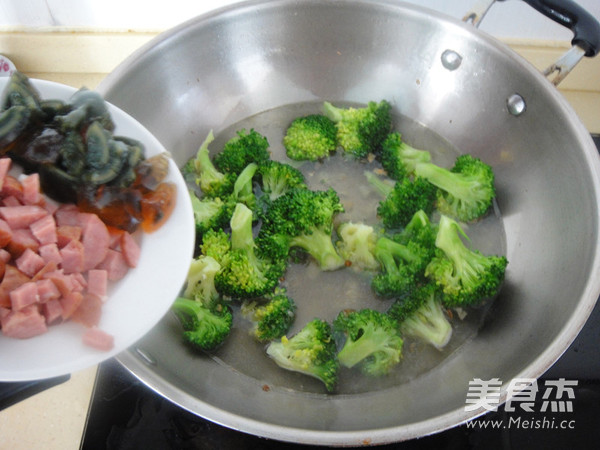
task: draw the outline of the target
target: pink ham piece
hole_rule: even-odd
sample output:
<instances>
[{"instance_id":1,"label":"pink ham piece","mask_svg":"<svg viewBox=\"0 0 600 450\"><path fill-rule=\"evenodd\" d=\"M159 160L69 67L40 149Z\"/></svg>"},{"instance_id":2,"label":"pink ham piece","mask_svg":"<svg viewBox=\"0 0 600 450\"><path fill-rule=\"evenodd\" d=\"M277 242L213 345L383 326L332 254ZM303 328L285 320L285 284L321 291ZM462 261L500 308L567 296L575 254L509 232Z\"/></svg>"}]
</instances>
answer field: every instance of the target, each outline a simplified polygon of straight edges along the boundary
<instances>
[{"instance_id":1,"label":"pink ham piece","mask_svg":"<svg viewBox=\"0 0 600 450\"><path fill-rule=\"evenodd\" d=\"M30 229L35 238L38 240L41 245L49 244L57 242L57 232L56 223L53 217L49 214L36 221L29 226Z\"/></svg>"},{"instance_id":2,"label":"pink ham piece","mask_svg":"<svg viewBox=\"0 0 600 450\"><path fill-rule=\"evenodd\" d=\"M140 258L141 250L139 246L131 234L127 232L124 232L121 237L120 244L121 251L128 266L132 268L136 267Z\"/></svg>"},{"instance_id":3,"label":"pink ham piece","mask_svg":"<svg viewBox=\"0 0 600 450\"><path fill-rule=\"evenodd\" d=\"M87 291L92 294L96 295L98 297L103 301L106 301L107 297L108 279L108 272L105 270L96 269L92 269L87 272L88 277L87 282Z\"/></svg>"},{"instance_id":4,"label":"pink ham piece","mask_svg":"<svg viewBox=\"0 0 600 450\"><path fill-rule=\"evenodd\" d=\"M28 276L32 277L47 264L40 255L29 248L27 248L15 261L17 268Z\"/></svg>"},{"instance_id":5,"label":"pink ham piece","mask_svg":"<svg viewBox=\"0 0 600 450\"><path fill-rule=\"evenodd\" d=\"M74 240L79 241L81 237L81 227L77 226L67 225L57 226L57 245L61 248L67 245L70 241Z\"/></svg>"},{"instance_id":6,"label":"pink ham piece","mask_svg":"<svg viewBox=\"0 0 600 450\"><path fill-rule=\"evenodd\" d=\"M84 263L85 259L84 252L84 245L79 241L71 241L59 251L62 259L62 268L66 274L80 272L84 270Z\"/></svg>"},{"instance_id":7,"label":"pink ham piece","mask_svg":"<svg viewBox=\"0 0 600 450\"><path fill-rule=\"evenodd\" d=\"M43 258L46 263L53 262L57 265L62 264L62 257L58 248L57 244L51 243L52 244L47 244L39 247L38 252L39 250L39 255Z\"/></svg>"},{"instance_id":8,"label":"pink ham piece","mask_svg":"<svg viewBox=\"0 0 600 450\"><path fill-rule=\"evenodd\" d=\"M40 304L41 303L45 303L51 300L56 300L61 297L61 293L53 282L49 279L43 279L35 281Z\"/></svg>"},{"instance_id":9,"label":"pink ham piece","mask_svg":"<svg viewBox=\"0 0 600 450\"><path fill-rule=\"evenodd\" d=\"M127 274L129 267L122 253L116 250L108 249L106 257L101 263L95 267L99 269L106 270L107 274L108 280L113 281L117 281L123 278Z\"/></svg>"},{"instance_id":10,"label":"pink ham piece","mask_svg":"<svg viewBox=\"0 0 600 450\"><path fill-rule=\"evenodd\" d=\"M80 212L76 205L72 204L65 204L59 206L56 210L54 214L58 227L65 226L80 226L79 217Z\"/></svg>"},{"instance_id":11,"label":"pink ham piece","mask_svg":"<svg viewBox=\"0 0 600 450\"><path fill-rule=\"evenodd\" d=\"M4 248L12 239L12 235L13 233L11 228L6 221L0 219L0 247Z\"/></svg>"},{"instance_id":12,"label":"pink ham piece","mask_svg":"<svg viewBox=\"0 0 600 450\"><path fill-rule=\"evenodd\" d=\"M11 291L9 295L10 297L12 310L15 311L21 310L31 305L38 303L39 299L36 282L27 282L16 288Z\"/></svg>"},{"instance_id":13,"label":"pink ham piece","mask_svg":"<svg viewBox=\"0 0 600 450\"><path fill-rule=\"evenodd\" d=\"M44 200L41 194L40 185L40 179L38 173L32 173L32 174L25 176L20 179L21 184L23 188L23 202L28 205L36 205L40 204Z\"/></svg>"},{"instance_id":14,"label":"pink ham piece","mask_svg":"<svg viewBox=\"0 0 600 450\"><path fill-rule=\"evenodd\" d=\"M28 248L36 252L38 251L39 247L39 242L35 238L31 232L29 228L22 228L13 230L12 238L5 248L10 252L13 258L17 258Z\"/></svg>"},{"instance_id":15,"label":"pink ham piece","mask_svg":"<svg viewBox=\"0 0 600 450\"><path fill-rule=\"evenodd\" d=\"M9 158L0 158L0 190L2 189L6 176L7 176L11 166L12 160Z\"/></svg>"},{"instance_id":16,"label":"pink ham piece","mask_svg":"<svg viewBox=\"0 0 600 450\"><path fill-rule=\"evenodd\" d=\"M103 261L107 254L109 247L111 238L107 227L96 214L88 213L80 213L79 217L82 230L82 235L81 240L84 250L84 259L83 272L95 268L99 263Z\"/></svg>"},{"instance_id":17,"label":"pink ham piece","mask_svg":"<svg viewBox=\"0 0 600 450\"><path fill-rule=\"evenodd\" d=\"M21 339L27 339L44 333L47 331L46 320L44 316L40 314L37 306L33 305L20 310L14 310L3 317L0 321L2 328L2 333L6 336Z\"/></svg>"},{"instance_id":18,"label":"pink ham piece","mask_svg":"<svg viewBox=\"0 0 600 450\"><path fill-rule=\"evenodd\" d=\"M97 327L91 327L86 330L83 336L83 343L88 346L102 351L110 351L114 346L114 337L102 330Z\"/></svg>"},{"instance_id":19,"label":"pink ham piece","mask_svg":"<svg viewBox=\"0 0 600 450\"><path fill-rule=\"evenodd\" d=\"M49 214L44 208L36 205L23 205L19 206L0 206L0 215L8 224L13 230L20 228L25 228L30 226L34 222Z\"/></svg>"},{"instance_id":20,"label":"pink ham piece","mask_svg":"<svg viewBox=\"0 0 600 450\"><path fill-rule=\"evenodd\" d=\"M42 312L46 320L46 324L51 324L58 321L62 319L63 311L61 303L58 299L52 299L42 304Z\"/></svg>"}]
</instances>

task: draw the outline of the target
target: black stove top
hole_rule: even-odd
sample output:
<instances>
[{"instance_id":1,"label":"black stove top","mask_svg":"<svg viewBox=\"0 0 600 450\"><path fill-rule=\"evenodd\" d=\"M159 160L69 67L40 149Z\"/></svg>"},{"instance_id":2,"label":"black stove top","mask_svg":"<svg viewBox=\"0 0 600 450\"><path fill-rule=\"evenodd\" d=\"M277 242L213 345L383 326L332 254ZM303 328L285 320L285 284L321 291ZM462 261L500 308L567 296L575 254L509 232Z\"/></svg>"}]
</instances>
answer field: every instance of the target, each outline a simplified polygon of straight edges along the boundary
<instances>
[{"instance_id":1,"label":"black stove top","mask_svg":"<svg viewBox=\"0 0 600 450\"><path fill-rule=\"evenodd\" d=\"M584 328L568 350L538 382L538 386L561 379L577 381L571 401L571 411L563 412L541 411L542 395L537 395L531 413L519 408L509 413L504 406L473 422L476 426L462 425L434 435L411 441L377 447L383 449L511 449L533 449L596 448L600 438L600 345L600 302L598 302ZM148 388L115 360L110 360L100 364L81 447L85 450L104 449L124 450L153 449L247 449L257 450L322 448L264 439L224 427L203 419L177 406ZM0 383L0 410L49 387L64 382L69 375L39 382L23 383ZM594 140L600 151L600 136L595 136Z\"/></svg>"}]
</instances>

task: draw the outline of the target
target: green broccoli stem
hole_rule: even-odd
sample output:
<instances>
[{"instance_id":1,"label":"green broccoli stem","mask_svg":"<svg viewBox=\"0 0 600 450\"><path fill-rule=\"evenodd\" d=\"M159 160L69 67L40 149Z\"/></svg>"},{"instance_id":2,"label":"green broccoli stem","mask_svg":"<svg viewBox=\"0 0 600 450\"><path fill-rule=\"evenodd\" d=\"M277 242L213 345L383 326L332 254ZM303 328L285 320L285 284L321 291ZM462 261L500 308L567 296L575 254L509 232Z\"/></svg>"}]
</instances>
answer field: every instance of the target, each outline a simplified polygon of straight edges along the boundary
<instances>
[{"instance_id":1,"label":"green broccoli stem","mask_svg":"<svg viewBox=\"0 0 600 450\"><path fill-rule=\"evenodd\" d=\"M233 194L234 198L243 198L246 196L253 194L252 185L252 180L258 168L258 165L254 163L251 163L246 166L238 176L234 184Z\"/></svg>"},{"instance_id":2,"label":"green broccoli stem","mask_svg":"<svg viewBox=\"0 0 600 450\"><path fill-rule=\"evenodd\" d=\"M452 193L453 196L461 198L471 198L472 183L463 175L451 171L431 163L418 163L415 167L415 174L427 180L440 189L446 192Z\"/></svg>"},{"instance_id":3,"label":"green broccoli stem","mask_svg":"<svg viewBox=\"0 0 600 450\"><path fill-rule=\"evenodd\" d=\"M375 188L378 193L385 199L394 189L394 184L390 183L384 179L381 178L371 171L365 171L364 174L367 179L368 183Z\"/></svg>"},{"instance_id":4,"label":"green broccoli stem","mask_svg":"<svg viewBox=\"0 0 600 450\"><path fill-rule=\"evenodd\" d=\"M340 364L348 368L353 367L376 352L388 352L392 353L385 344L390 337L390 333L386 331L380 331L372 327L368 327L363 330L363 334L356 340L352 341L349 337L338 354L338 360Z\"/></svg>"},{"instance_id":5,"label":"green broccoli stem","mask_svg":"<svg viewBox=\"0 0 600 450\"><path fill-rule=\"evenodd\" d=\"M171 307L173 311L180 320L184 330L189 330L195 328L197 325L198 318L201 308L201 303L195 301L187 298L177 297Z\"/></svg>"},{"instance_id":6,"label":"green broccoli stem","mask_svg":"<svg viewBox=\"0 0 600 450\"><path fill-rule=\"evenodd\" d=\"M321 228L316 227L311 234L302 234L291 238L290 243L290 247L300 247L309 253L317 262L322 270L327 271L337 270L345 265L345 261L337 252L332 240L331 234Z\"/></svg>"},{"instance_id":7,"label":"green broccoli stem","mask_svg":"<svg viewBox=\"0 0 600 450\"><path fill-rule=\"evenodd\" d=\"M342 119L342 113L343 109L335 107L334 105L329 102L325 101L323 104L323 111L324 115L334 122L337 123L341 121Z\"/></svg>"},{"instance_id":8,"label":"green broccoli stem","mask_svg":"<svg viewBox=\"0 0 600 450\"><path fill-rule=\"evenodd\" d=\"M383 264L386 270L392 268L392 266L397 269L395 261L399 258L408 263L415 263L419 262L421 258L419 255L415 255L408 247L385 237L382 237L378 239L375 249L375 255ZM392 271L387 273L393 273Z\"/></svg>"},{"instance_id":9,"label":"green broccoli stem","mask_svg":"<svg viewBox=\"0 0 600 450\"><path fill-rule=\"evenodd\" d=\"M416 165L420 163L430 163L431 159L431 155L429 151L415 148L403 141L402 140L398 148L398 154L401 155L400 158L405 165L408 173L414 172Z\"/></svg>"},{"instance_id":10,"label":"green broccoli stem","mask_svg":"<svg viewBox=\"0 0 600 450\"><path fill-rule=\"evenodd\" d=\"M461 271L461 268L468 267L469 262L474 262L473 258L479 256L466 247L460 236L464 236L466 240L469 239L465 232L456 221L442 214L440 219L435 243L436 247L443 251L446 255L454 264L458 271Z\"/></svg>"},{"instance_id":11,"label":"green broccoli stem","mask_svg":"<svg viewBox=\"0 0 600 450\"><path fill-rule=\"evenodd\" d=\"M431 344L436 348L441 349L447 345L452 335L452 327L445 315L440 303L436 300L434 295L431 295L420 308L416 311L400 324L400 328L401 332L414 337L419 338Z\"/></svg>"},{"instance_id":12,"label":"green broccoli stem","mask_svg":"<svg viewBox=\"0 0 600 450\"><path fill-rule=\"evenodd\" d=\"M199 175L202 171L213 172L218 172L211 160L209 151L208 147L210 143L214 141L214 135L211 129L209 133L201 145L197 153L196 157L194 161L194 166L195 170Z\"/></svg>"},{"instance_id":13,"label":"green broccoli stem","mask_svg":"<svg viewBox=\"0 0 600 450\"><path fill-rule=\"evenodd\" d=\"M254 251L256 246L253 235L252 222L253 224L253 213L247 206L242 203L237 203L230 221L231 233L231 248L235 250L241 250L245 252L250 256L255 264L257 260Z\"/></svg>"}]
</instances>

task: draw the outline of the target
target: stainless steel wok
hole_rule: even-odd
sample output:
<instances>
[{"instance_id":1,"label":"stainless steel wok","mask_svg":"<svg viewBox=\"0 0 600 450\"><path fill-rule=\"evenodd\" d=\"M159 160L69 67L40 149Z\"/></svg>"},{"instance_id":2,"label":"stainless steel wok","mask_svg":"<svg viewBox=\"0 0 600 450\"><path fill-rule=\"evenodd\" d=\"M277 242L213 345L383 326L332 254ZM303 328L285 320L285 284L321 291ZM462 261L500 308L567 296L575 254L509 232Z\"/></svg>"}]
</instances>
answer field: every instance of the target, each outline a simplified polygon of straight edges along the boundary
<instances>
[{"instance_id":1,"label":"stainless steel wok","mask_svg":"<svg viewBox=\"0 0 600 450\"><path fill-rule=\"evenodd\" d=\"M438 134L462 151L477 155L493 165L497 176L498 205L503 219L509 264L505 286L486 317L476 337L465 342L435 368L405 382L349 395L327 395L310 384L291 384L270 361L255 360L242 347L230 360L193 355L180 341L177 321L170 314L134 347L118 356L119 361L152 389L194 413L231 428L279 440L328 445L358 445L400 441L440 431L476 417L486 410L464 410L469 380L499 378L503 383L501 399L505 401L509 382L516 378L537 378L546 371L575 338L593 308L600 291L599 213L600 161L589 134L552 82L504 45L474 27L486 9L461 22L421 8L389 0L300 1L276 0L242 3L196 18L159 36L116 68L98 87L105 97L137 118L157 136L180 164L193 155L210 128L217 134L245 118L287 105L324 101L353 102L386 99L393 103L396 112ZM577 45L566 60L596 53L598 40L582 40L581 21L559 12L564 24L574 29ZM530 1L550 14L557 12L546 3Z\"/></svg>"}]
</instances>

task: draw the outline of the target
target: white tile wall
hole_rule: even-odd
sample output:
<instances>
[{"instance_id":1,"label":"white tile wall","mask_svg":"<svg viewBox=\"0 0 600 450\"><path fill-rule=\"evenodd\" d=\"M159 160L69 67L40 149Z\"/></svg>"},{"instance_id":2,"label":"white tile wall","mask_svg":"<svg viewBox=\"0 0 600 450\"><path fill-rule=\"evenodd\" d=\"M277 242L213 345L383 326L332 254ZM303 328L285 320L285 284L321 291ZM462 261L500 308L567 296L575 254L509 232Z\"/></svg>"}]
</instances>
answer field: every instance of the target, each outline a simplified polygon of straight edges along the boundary
<instances>
[{"instance_id":1,"label":"white tile wall","mask_svg":"<svg viewBox=\"0 0 600 450\"><path fill-rule=\"evenodd\" d=\"M238 0L38 0L0 0L0 30L30 28L73 28L114 30L159 31L169 28L195 16L206 13L212 10L239 2ZM483 23L482 29L498 37L561 40L570 40L571 33L538 13L521 0L509 0L495 4ZM476 0L406 0L407 2L430 8L460 18L475 4ZM577 0L579 4L600 19L600 0Z\"/></svg>"}]
</instances>

